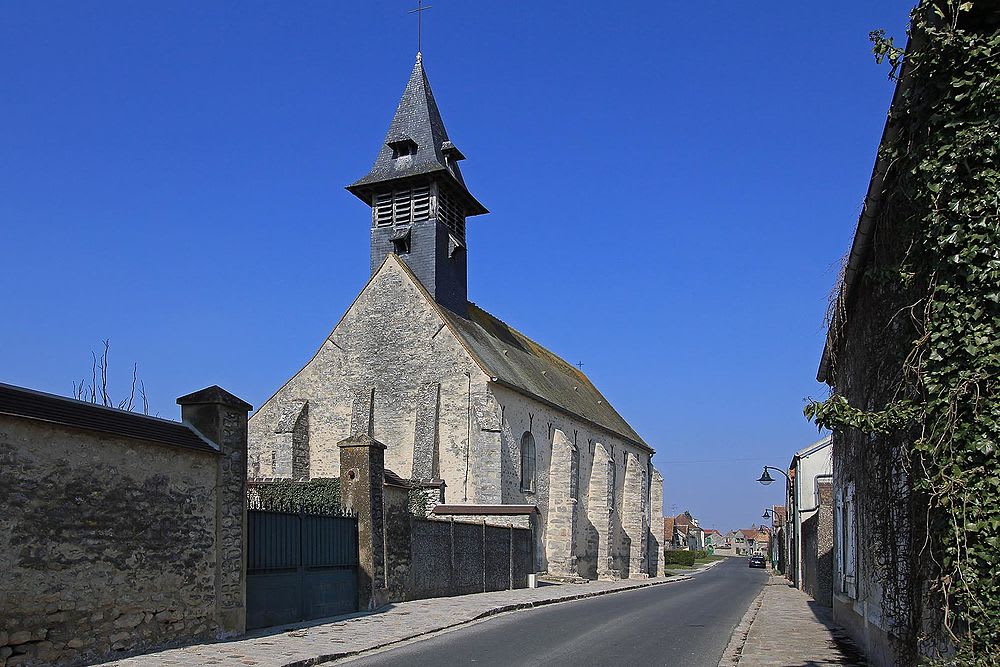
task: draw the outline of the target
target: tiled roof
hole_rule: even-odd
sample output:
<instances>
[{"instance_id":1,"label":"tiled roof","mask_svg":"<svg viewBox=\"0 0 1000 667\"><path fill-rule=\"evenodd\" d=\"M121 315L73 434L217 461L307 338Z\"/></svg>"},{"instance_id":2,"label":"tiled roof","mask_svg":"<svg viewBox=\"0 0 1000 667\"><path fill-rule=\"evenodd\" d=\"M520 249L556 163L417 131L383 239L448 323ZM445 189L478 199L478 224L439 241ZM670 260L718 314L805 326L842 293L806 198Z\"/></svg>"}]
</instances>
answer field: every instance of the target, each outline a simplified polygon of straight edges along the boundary
<instances>
[{"instance_id":1,"label":"tiled roof","mask_svg":"<svg viewBox=\"0 0 1000 667\"><path fill-rule=\"evenodd\" d=\"M582 371L474 304L469 303L467 319L445 308L440 309L466 346L484 368L498 383L537 399L594 424L640 447L652 450L591 382Z\"/></svg>"},{"instance_id":2,"label":"tiled roof","mask_svg":"<svg viewBox=\"0 0 1000 667\"><path fill-rule=\"evenodd\" d=\"M383 481L385 485L409 488L411 487L410 481L404 479L388 468L383 468Z\"/></svg>"},{"instance_id":3,"label":"tiled roof","mask_svg":"<svg viewBox=\"0 0 1000 667\"><path fill-rule=\"evenodd\" d=\"M675 524L673 517L663 517L664 527L664 539L671 540L674 532Z\"/></svg>"},{"instance_id":4,"label":"tiled roof","mask_svg":"<svg viewBox=\"0 0 1000 667\"><path fill-rule=\"evenodd\" d=\"M6 384L0 383L0 414L29 419L163 444L218 453L218 448L185 424L117 409Z\"/></svg>"}]
</instances>

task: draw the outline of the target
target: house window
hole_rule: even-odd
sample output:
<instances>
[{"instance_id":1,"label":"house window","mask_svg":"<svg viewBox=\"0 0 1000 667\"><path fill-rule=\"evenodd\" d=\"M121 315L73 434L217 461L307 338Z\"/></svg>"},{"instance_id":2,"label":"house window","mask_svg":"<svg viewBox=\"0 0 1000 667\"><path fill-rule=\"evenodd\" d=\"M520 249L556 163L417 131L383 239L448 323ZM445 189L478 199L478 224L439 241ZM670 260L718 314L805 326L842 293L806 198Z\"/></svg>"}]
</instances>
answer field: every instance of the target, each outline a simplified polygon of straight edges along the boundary
<instances>
[{"instance_id":1,"label":"house window","mask_svg":"<svg viewBox=\"0 0 1000 667\"><path fill-rule=\"evenodd\" d=\"M520 446L521 474L520 486L522 491L529 492L535 492L535 442L532 434L526 431L522 436Z\"/></svg>"}]
</instances>

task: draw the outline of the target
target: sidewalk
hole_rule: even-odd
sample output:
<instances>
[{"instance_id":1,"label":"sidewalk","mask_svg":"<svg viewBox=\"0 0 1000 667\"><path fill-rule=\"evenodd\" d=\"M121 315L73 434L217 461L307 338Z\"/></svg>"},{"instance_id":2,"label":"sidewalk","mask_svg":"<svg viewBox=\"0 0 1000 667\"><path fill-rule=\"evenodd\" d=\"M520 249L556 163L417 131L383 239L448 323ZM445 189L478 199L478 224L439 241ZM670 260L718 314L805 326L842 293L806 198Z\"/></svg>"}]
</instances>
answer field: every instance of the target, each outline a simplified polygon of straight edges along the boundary
<instances>
[{"instance_id":1,"label":"sidewalk","mask_svg":"<svg viewBox=\"0 0 1000 667\"><path fill-rule=\"evenodd\" d=\"M302 667L318 664L439 631L503 612L686 580L687 576L616 581L597 581L584 584L547 585L534 589L520 589L445 598L438 598L391 604L376 612L353 615L311 625L302 624L254 632L235 640L190 646L127 658L105 664L120 667L156 667L198 665L216 665L222 667ZM708 567L689 571L695 573Z\"/></svg>"},{"instance_id":2,"label":"sidewalk","mask_svg":"<svg viewBox=\"0 0 1000 667\"><path fill-rule=\"evenodd\" d=\"M811 596L790 586L783 576L773 575L758 598L751 606L748 615L753 614L745 640L736 663L731 656L728 663L725 658L719 666L737 664L742 667L778 667L837 665L866 665L863 655L832 621L830 610L817 603ZM734 639L742 632L738 626ZM759 608L754 615L753 609L759 603Z\"/></svg>"}]
</instances>

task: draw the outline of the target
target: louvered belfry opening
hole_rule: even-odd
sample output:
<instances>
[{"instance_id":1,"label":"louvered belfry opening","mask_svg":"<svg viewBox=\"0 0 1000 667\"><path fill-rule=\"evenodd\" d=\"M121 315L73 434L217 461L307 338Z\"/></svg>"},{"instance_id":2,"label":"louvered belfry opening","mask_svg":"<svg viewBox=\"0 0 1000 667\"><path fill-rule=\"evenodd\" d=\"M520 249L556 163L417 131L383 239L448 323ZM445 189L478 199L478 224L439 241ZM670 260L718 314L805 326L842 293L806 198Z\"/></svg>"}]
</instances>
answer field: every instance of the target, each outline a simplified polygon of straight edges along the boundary
<instances>
[{"instance_id":1,"label":"louvered belfry opening","mask_svg":"<svg viewBox=\"0 0 1000 667\"><path fill-rule=\"evenodd\" d=\"M465 240L465 216L460 201L436 182L402 184L376 193L373 198L372 217L373 227L399 227L435 218L447 227L457 240L464 244Z\"/></svg>"},{"instance_id":2,"label":"louvered belfry opening","mask_svg":"<svg viewBox=\"0 0 1000 667\"><path fill-rule=\"evenodd\" d=\"M464 210L459 201L444 188L438 188L436 200L437 210L437 219L448 228L455 238L463 244L465 243L465 217Z\"/></svg>"}]
</instances>

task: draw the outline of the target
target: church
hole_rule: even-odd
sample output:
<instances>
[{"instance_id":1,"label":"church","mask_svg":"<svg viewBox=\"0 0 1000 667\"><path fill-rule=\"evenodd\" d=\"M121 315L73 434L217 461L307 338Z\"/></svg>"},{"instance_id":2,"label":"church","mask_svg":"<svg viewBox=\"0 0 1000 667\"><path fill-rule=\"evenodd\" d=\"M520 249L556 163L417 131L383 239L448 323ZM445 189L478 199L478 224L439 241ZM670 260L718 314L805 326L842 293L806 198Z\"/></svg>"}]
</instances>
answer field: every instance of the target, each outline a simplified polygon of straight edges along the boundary
<instances>
[{"instance_id":1,"label":"church","mask_svg":"<svg viewBox=\"0 0 1000 667\"><path fill-rule=\"evenodd\" d=\"M465 157L448 136L419 55L371 171L346 189L371 207L371 277L308 363L259 408L249 422L249 473L251 477L305 479L339 476L338 441L361 432L386 445L385 466L401 478L442 485L444 505L479 507L481 514L500 513L495 506L530 506L534 515L536 568L554 577L597 579L662 575L662 476L652 465L653 451L580 370L467 299L467 219L489 213L467 187L458 163Z\"/></svg>"}]
</instances>

